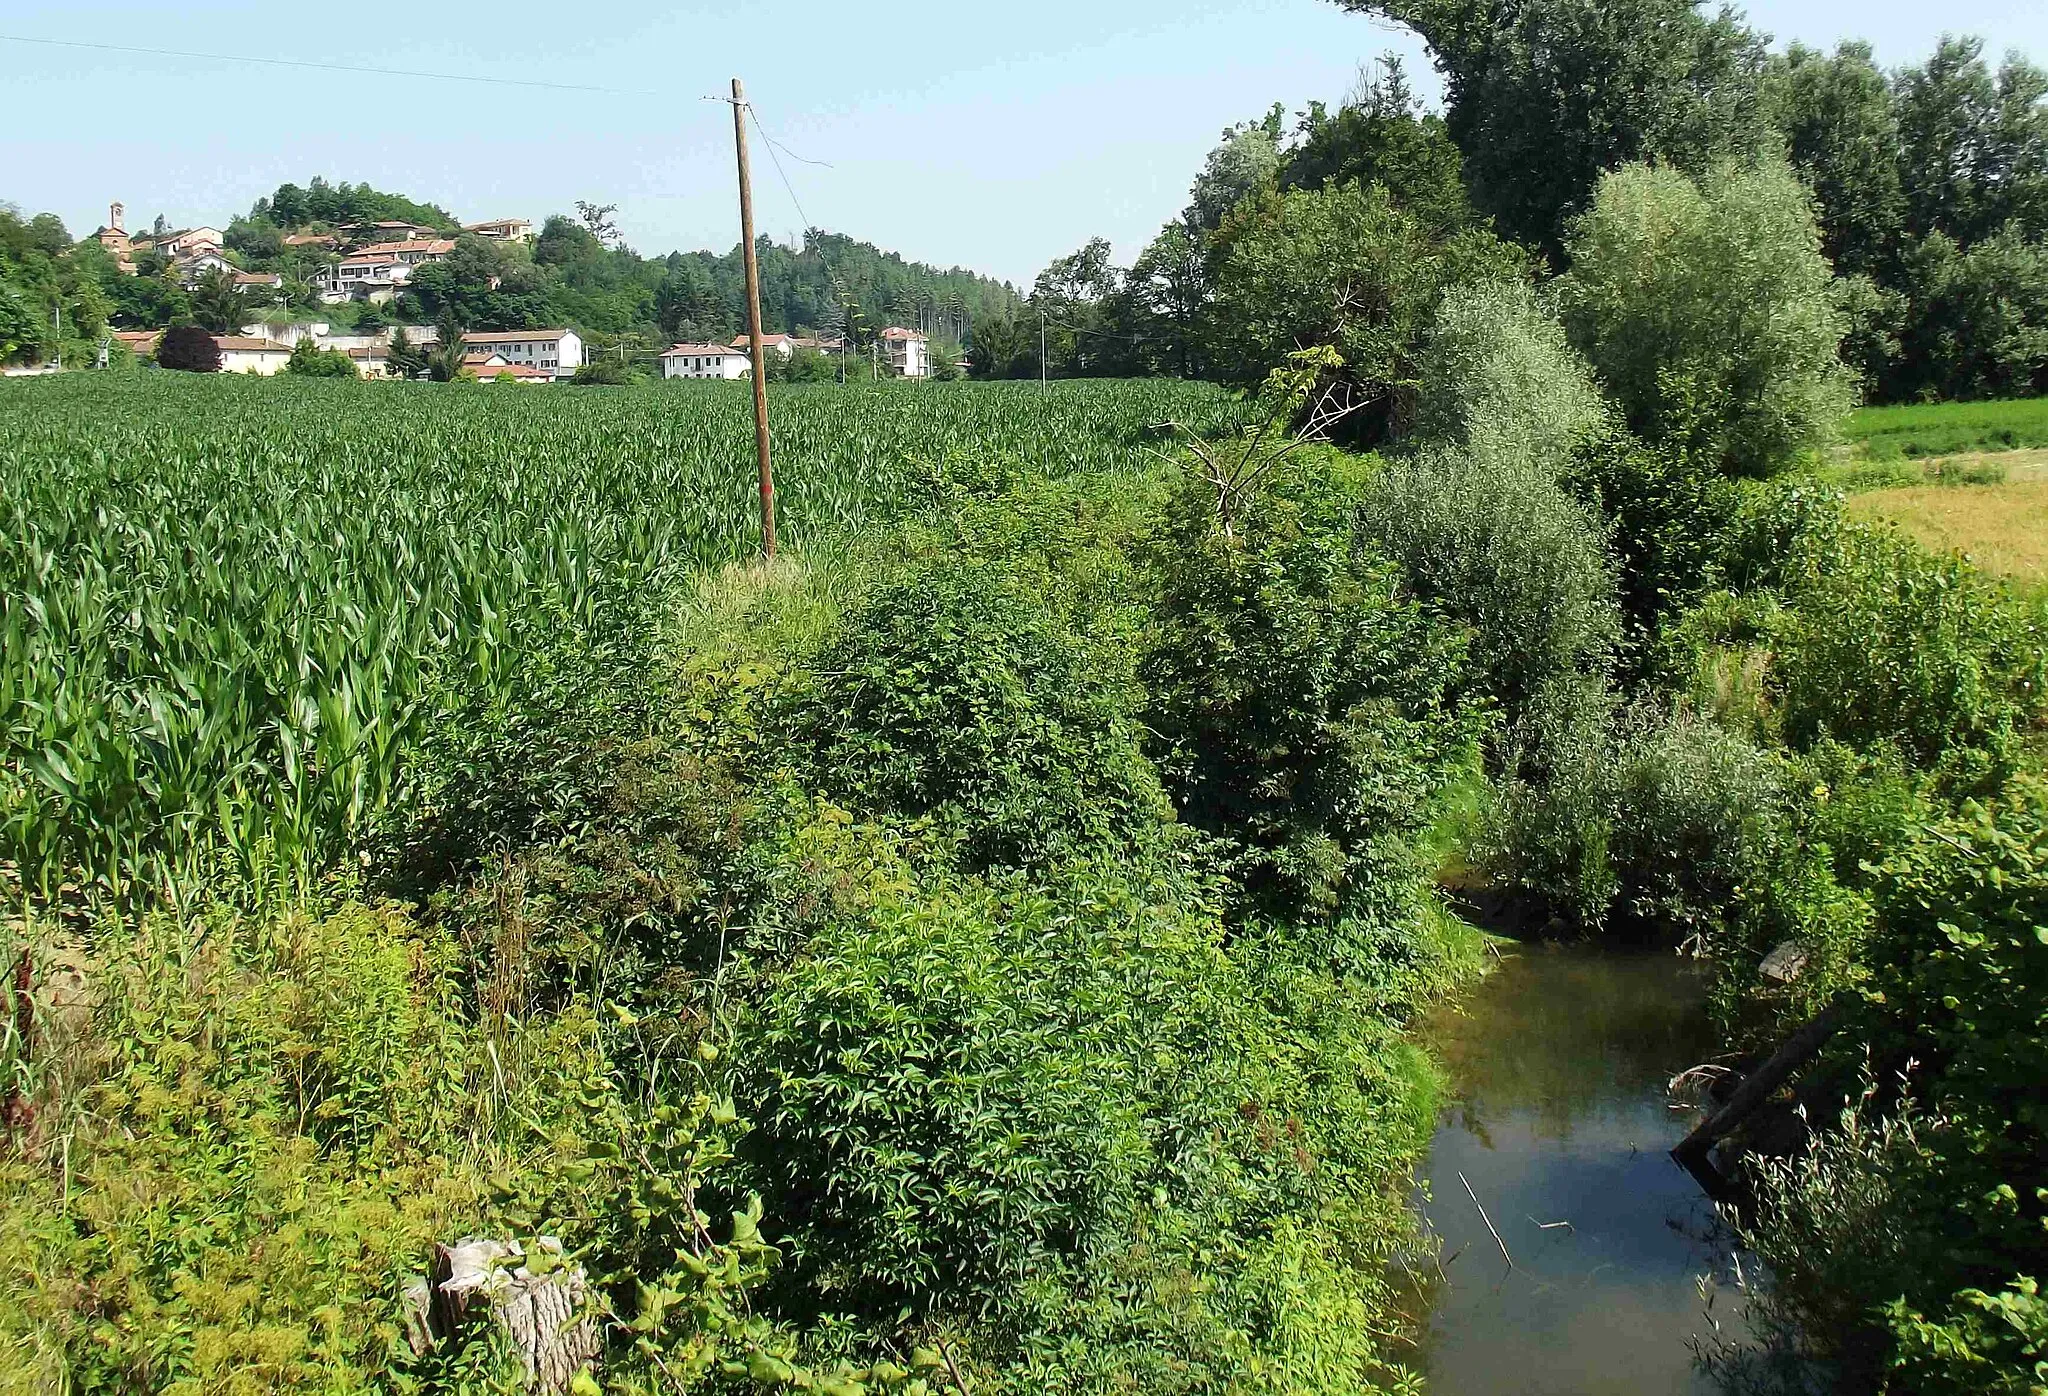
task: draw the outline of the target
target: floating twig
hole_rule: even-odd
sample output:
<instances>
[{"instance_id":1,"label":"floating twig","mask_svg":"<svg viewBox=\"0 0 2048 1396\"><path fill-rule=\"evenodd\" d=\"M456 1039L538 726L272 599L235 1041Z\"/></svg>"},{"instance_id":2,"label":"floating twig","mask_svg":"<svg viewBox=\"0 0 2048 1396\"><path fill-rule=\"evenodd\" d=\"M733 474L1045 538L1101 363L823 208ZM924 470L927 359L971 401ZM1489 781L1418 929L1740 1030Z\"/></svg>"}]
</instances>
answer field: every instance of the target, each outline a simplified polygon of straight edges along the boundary
<instances>
[{"instance_id":1,"label":"floating twig","mask_svg":"<svg viewBox=\"0 0 2048 1396\"><path fill-rule=\"evenodd\" d=\"M1561 1220L1549 1223L1537 1222L1532 1214L1527 1218L1540 1230L1547 1230L1563 1228L1575 1233L1575 1228L1572 1223L1567 1220Z\"/></svg>"},{"instance_id":2,"label":"floating twig","mask_svg":"<svg viewBox=\"0 0 2048 1396\"><path fill-rule=\"evenodd\" d=\"M1514 1263L1504 1242L1465 1176L1460 1169L1457 1174L1461 1182L1496 1242L1505 1260L1512 1270Z\"/></svg>"}]
</instances>

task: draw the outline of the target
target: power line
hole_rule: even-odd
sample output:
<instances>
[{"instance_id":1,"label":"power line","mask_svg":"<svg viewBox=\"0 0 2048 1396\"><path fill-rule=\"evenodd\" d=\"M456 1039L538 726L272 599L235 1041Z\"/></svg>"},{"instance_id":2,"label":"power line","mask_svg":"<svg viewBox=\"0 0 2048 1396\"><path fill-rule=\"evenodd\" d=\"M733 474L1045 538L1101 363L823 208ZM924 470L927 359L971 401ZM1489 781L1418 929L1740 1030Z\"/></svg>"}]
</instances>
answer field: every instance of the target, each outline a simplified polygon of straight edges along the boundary
<instances>
[{"instance_id":1,"label":"power line","mask_svg":"<svg viewBox=\"0 0 2048 1396\"><path fill-rule=\"evenodd\" d=\"M0 34L0 41L45 46L219 62L240 63L372 75L610 95L651 97L662 95L649 91L544 81L385 68L283 58L186 51L71 40Z\"/></svg>"},{"instance_id":2,"label":"power line","mask_svg":"<svg viewBox=\"0 0 2048 1396\"><path fill-rule=\"evenodd\" d=\"M778 143L769 138L759 122L758 114L749 102L748 114L753 118L755 129L761 133L779 177L797 210L806 230L814 226L802 206L784 170L776 153Z\"/></svg>"}]
</instances>

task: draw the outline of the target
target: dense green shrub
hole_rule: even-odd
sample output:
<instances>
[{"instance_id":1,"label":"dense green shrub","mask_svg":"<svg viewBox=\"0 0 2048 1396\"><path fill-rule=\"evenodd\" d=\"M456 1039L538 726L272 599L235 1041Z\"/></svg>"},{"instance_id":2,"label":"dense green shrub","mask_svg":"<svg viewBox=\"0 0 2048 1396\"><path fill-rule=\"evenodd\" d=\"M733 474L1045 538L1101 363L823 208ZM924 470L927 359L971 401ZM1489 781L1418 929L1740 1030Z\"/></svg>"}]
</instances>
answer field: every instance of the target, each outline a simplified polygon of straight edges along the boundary
<instances>
[{"instance_id":1,"label":"dense green shrub","mask_svg":"<svg viewBox=\"0 0 2048 1396\"><path fill-rule=\"evenodd\" d=\"M1890 400L2026 397L2048 391L2048 244L2009 227L1964 249L1945 233L1936 232L1906 250L1902 278L1908 305L1900 314L1899 350L1884 384Z\"/></svg>"},{"instance_id":2,"label":"dense green shrub","mask_svg":"<svg viewBox=\"0 0 2048 1396\"><path fill-rule=\"evenodd\" d=\"M1509 468L1449 451L1433 449L1391 461L1364 484L1359 505L1364 536L1400 565L1411 589L1443 613L1470 628L1477 685L1513 718L1547 685L1579 674L1605 672L1620 632L1613 575L1598 520L1548 478L1533 470Z\"/></svg>"},{"instance_id":3,"label":"dense green shrub","mask_svg":"<svg viewBox=\"0 0 2048 1396\"><path fill-rule=\"evenodd\" d=\"M1126 843L1169 814L1155 776L1140 750L1129 662L1115 648L1084 637L1034 580L1000 564L921 565L866 597L815 660L813 688L796 703L792 733L818 786L861 814L931 820L944 836L960 840L962 858L971 866L1033 865L1056 851Z\"/></svg>"},{"instance_id":4,"label":"dense green shrub","mask_svg":"<svg viewBox=\"0 0 2048 1396\"><path fill-rule=\"evenodd\" d=\"M1386 1360L1359 1321L1387 1300L1384 1281L1360 1256L1389 1257L1387 1222L1401 1204L1389 1165L1427 1129L1427 1111L1405 1103L1418 1084L1388 1021L1355 1009L1312 971L1275 1006L1230 953L1201 885L1135 884L1107 866L1082 867L1046 886L913 869L892 837L823 804L788 847L826 890L806 951L772 983L740 1036L743 1093L760 1098L762 1127L744 1146L788 1260L768 1297L786 1315L834 1314L873 1327L912 1321L955 1326L975 1380L999 1391L1091 1391L1144 1379L1180 1391L1234 1390L1262 1371L1271 1390L1333 1392L1366 1388Z\"/></svg>"},{"instance_id":5,"label":"dense green shrub","mask_svg":"<svg viewBox=\"0 0 2048 1396\"><path fill-rule=\"evenodd\" d=\"M1229 538L1216 526L1213 493L1193 481L1177 495L1150 550L1159 583L1153 637L1142 670L1148 701L1145 718L1183 819L1245 850L1238 874L1266 910L1290 919L1325 918L1349 904L1363 909L1377 893L1370 846L1410 841L1427 822L1436 793L1452 776L1474 731L1452 701L1463 681L1463 637L1399 593L1399 576L1371 545L1355 538L1352 519L1326 478L1307 470L1261 494Z\"/></svg>"},{"instance_id":6,"label":"dense green shrub","mask_svg":"<svg viewBox=\"0 0 2048 1396\"><path fill-rule=\"evenodd\" d=\"M1789 836L1790 801L1785 766L1769 752L1701 718L1683 714L1675 718L1639 717L1617 745L1615 805L1609 844L1619 886L1615 910L1641 928L1696 939L1702 948L1716 944L1715 926L1755 886L1775 875Z\"/></svg>"},{"instance_id":7,"label":"dense green shrub","mask_svg":"<svg viewBox=\"0 0 2048 1396\"><path fill-rule=\"evenodd\" d=\"M2029 604L1977 574L1962 559L1933 557L1896 532L1853 526L1801 561L1806 575L1788 588L1788 605L1773 637L1772 679L1788 737L1802 747L1828 735L1858 748L1889 740L1922 769L1939 769L1962 789L1995 781L2014 767L2022 741L2048 710L2048 622L2038 604Z\"/></svg>"},{"instance_id":8,"label":"dense green shrub","mask_svg":"<svg viewBox=\"0 0 2048 1396\"><path fill-rule=\"evenodd\" d=\"M1498 708L1484 763L1499 788L1476 853L1497 881L1521 888L1582 921L1598 922L1614 889L1606 848L1611 775L1607 730L1615 704L1607 680L1621 636L1614 572L1599 512L1563 487L1572 462L1601 431L1606 413L1581 361L1530 294L1512 287L1478 287L1447 296L1425 353L1428 370L1413 433L1398 455L1366 481L1360 495L1361 532L1400 565L1407 588L1471 631L1471 700Z\"/></svg>"},{"instance_id":9,"label":"dense green shrub","mask_svg":"<svg viewBox=\"0 0 2048 1396\"><path fill-rule=\"evenodd\" d=\"M1454 447L1487 464L1526 468L1555 479L1565 473L1575 450L1607 421L1608 408L1586 365L1568 341L1563 328L1538 303L1535 292L1523 282L1496 282L1447 290L1418 357L1419 388L1411 434L1420 441Z\"/></svg>"},{"instance_id":10,"label":"dense green shrub","mask_svg":"<svg viewBox=\"0 0 2048 1396\"><path fill-rule=\"evenodd\" d=\"M1149 969L1133 962L1107 977L1050 898L1020 886L1003 889L910 874L886 835L826 807L819 824L798 833L804 858L836 870L838 886L804 955L770 990L744 1052L752 1086L769 1103L756 1147L780 1217L792 1228L792 1260L832 1302L871 1312L892 1311L901 1302L995 1304L1005 1291L1108 1245L1116 1220L1129 1212L1146 1148L1126 1037L1135 1028L1122 989Z\"/></svg>"},{"instance_id":11,"label":"dense green shrub","mask_svg":"<svg viewBox=\"0 0 2048 1396\"><path fill-rule=\"evenodd\" d=\"M2041 1092L2040 1064L2048 1058L2048 1025L2041 1013L2048 996L2048 788L2029 778L1993 802L1967 805L1958 819L1927 827L1883 864L1874 880L1875 929L1867 958L1872 989L1864 1016L1879 1059L1913 1059L1912 1089L1924 1109L1945 1122L1939 1143L1948 1196L1930 1202L1962 1204L1967 1223L1951 1215L1942 1225L1957 1230L1943 1260L1969 1282L1993 1287L2018 1269L2039 1268L2044 1252L2044 1217L2048 1217L2048 1101ZM1948 1281L1942 1267L1931 1267L1914 1297L1927 1294L1927 1284Z\"/></svg>"},{"instance_id":12,"label":"dense green shrub","mask_svg":"<svg viewBox=\"0 0 2048 1396\"><path fill-rule=\"evenodd\" d=\"M632 373L623 363L612 359L605 359L586 363L578 367L571 376L570 383L575 386L626 386L634 381Z\"/></svg>"},{"instance_id":13,"label":"dense green shrub","mask_svg":"<svg viewBox=\"0 0 2048 1396\"><path fill-rule=\"evenodd\" d=\"M1637 433L1653 444L1676 446L1742 475L1769 476L1830 437L1852 403L1852 385L1836 354L1847 328L1820 244L1809 195L1784 164L1722 165L1695 181L1669 166L1630 165L1604 176L1569 240L1572 268L1558 285L1566 325Z\"/></svg>"},{"instance_id":14,"label":"dense green shrub","mask_svg":"<svg viewBox=\"0 0 2048 1396\"><path fill-rule=\"evenodd\" d=\"M1763 1169L1764 1202L1746 1237L1776 1276L1767 1311L1782 1319L1780 1334L1835 1371L1872 1385L1886 1372L1894 1390L1981 1394L2027 1392L2041 1377L2048 1329L2032 1277L2048 1262L2048 1109L2040 1089L2040 1064L2048 1055L2041 1005L2048 996L2048 790L2025 778L1998 798L1949 817L1930 809L1881 864L1867 865L1874 914L1846 1027L1830 1051L1844 1068L1872 1062L1879 1073L1834 1131L1820 1137L1807 1157Z\"/></svg>"},{"instance_id":15,"label":"dense green shrub","mask_svg":"<svg viewBox=\"0 0 2048 1396\"><path fill-rule=\"evenodd\" d=\"M354 378L359 376L353 361L345 351L322 349L311 336L295 341L285 367L285 373L306 377L337 377Z\"/></svg>"},{"instance_id":16,"label":"dense green shrub","mask_svg":"<svg viewBox=\"0 0 2048 1396\"><path fill-rule=\"evenodd\" d=\"M1615 562L1626 643L1624 653L1629 668L1641 676L1655 663L1657 644L1664 624L1718 584L1725 574L1740 500L1740 489L1712 464L1702 464L1677 451L1647 447L1625 429L1614 428L1589 439L1575 452L1566 476L1569 490L1609 521L1608 540Z\"/></svg>"},{"instance_id":17,"label":"dense green shrub","mask_svg":"<svg viewBox=\"0 0 2048 1396\"><path fill-rule=\"evenodd\" d=\"M726 1158L717 1120L732 1124L731 1109L684 1069L632 1083L589 1001L528 1018L523 1002L493 995L505 966L479 967L451 937L386 910L356 907L264 924L219 913L193 923L162 913L133 926L99 925L90 1016L50 1030L66 1054L47 1062L39 1130L0 1157L0 1269L10 1302L0 1306L0 1385L9 1390L290 1391L518 1389L501 1349L481 1340L416 1357L407 1344L399 1294L408 1275L425 1270L432 1244L470 1235L559 1236L637 1337L614 1342L606 1365L616 1392L644 1392L656 1362L694 1382L719 1361L793 1352L790 1341L762 1323L749 1330L739 1293L758 1280L766 1256L747 1223L714 1242L703 1219L677 1208ZM702 1274L677 1261L679 1247L704 1263Z\"/></svg>"}]
</instances>

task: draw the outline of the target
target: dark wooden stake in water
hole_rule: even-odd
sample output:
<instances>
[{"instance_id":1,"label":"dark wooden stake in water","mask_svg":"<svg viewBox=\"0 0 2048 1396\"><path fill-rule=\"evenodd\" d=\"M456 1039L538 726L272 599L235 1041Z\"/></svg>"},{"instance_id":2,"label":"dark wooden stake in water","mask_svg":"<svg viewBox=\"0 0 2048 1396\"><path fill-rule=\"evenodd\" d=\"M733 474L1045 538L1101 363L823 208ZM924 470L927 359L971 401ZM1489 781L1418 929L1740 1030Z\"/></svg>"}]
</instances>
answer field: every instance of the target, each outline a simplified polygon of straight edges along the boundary
<instances>
[{"instance_id":1,"label":"dark wooden stake in water","mask_svg":"<svg viewBox=\"0 0 2048 1396\"><path fill-rule=\"evenodd\" d=\"M1727 1101L1714 1111L1671 1151L1673 1157L1704 1185L1711 1196L1721 1197L1727 1189L1727 1182L1707 1159L1710 1149L1733 1131L1824 1046L1837 1028L1845 1007L1839 1000L1789 1037L1763 1064L1746 1076Z\"/></svg>"}]
</instances>

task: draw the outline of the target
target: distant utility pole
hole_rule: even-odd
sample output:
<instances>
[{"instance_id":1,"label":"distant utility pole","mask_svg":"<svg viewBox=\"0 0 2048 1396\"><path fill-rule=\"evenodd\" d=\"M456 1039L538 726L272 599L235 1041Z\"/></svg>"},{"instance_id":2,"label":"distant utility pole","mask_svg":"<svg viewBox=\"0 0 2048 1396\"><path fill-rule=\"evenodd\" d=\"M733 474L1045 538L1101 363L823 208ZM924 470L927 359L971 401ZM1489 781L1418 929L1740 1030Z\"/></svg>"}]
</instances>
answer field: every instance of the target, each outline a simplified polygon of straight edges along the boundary
<instances>
[{"instance_id":1,"label":"distant utility pole","mask_svg":"<svg viewBox=\"0 0 2048 1396\"><path fill-rule=\"evenodd\" d=\"M1047 357L1047 320L1046 313L1042 308L1041 313L1041 384L1043 388L1048 382Z\"/></svg>"},{"instance_id":2,"label":"distant utility pole","mask_svg":"<svg viewBox=\"0 0 2048 1396\"><path fill-rule=\"evenodd\" d=\"M765 354L760 305L759 274L755 238L746 129L747 106L742 81L736 77L731 81L746 289L748 306L763 553L764 559L773 559L776 549L775 501L770 452L770 438L765 379Z\"/></svg>"}]
</instances>

